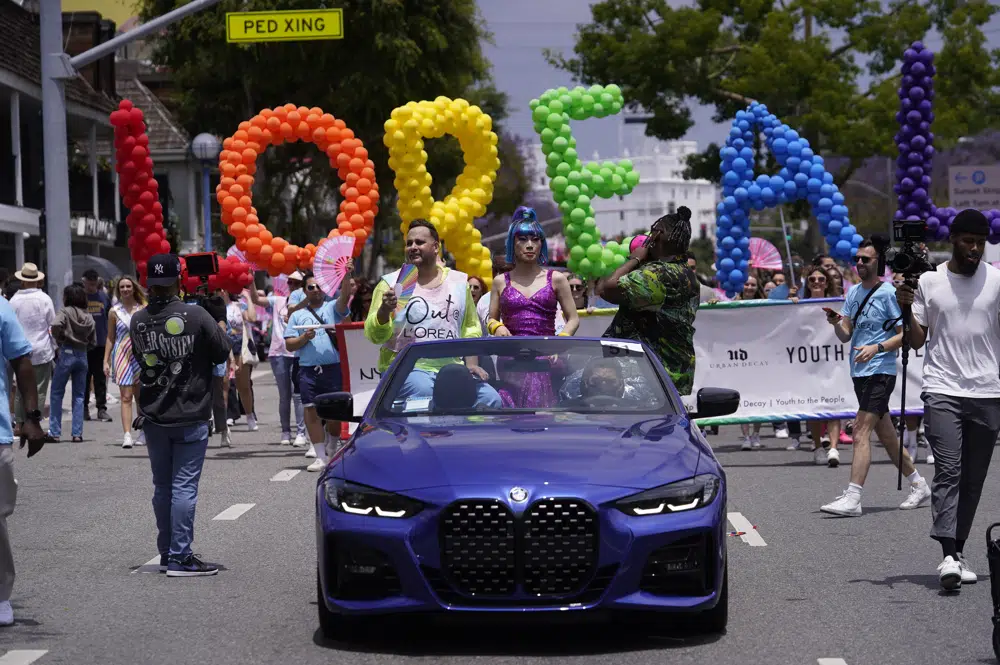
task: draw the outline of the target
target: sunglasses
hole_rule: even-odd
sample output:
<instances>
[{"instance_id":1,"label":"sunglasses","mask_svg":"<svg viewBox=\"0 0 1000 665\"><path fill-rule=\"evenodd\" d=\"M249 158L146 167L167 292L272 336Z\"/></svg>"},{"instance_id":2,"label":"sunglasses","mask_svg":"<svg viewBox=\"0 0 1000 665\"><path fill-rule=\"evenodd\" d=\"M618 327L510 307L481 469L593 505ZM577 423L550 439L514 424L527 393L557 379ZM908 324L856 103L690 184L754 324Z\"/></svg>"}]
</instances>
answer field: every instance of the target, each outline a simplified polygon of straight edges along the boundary
<instances>
[{"instance_id":1,"label":"sunglasses","mask_svg":"<svg viewBox=\"0 0 1000 665\"><path fill-rule=\"evenodd\" d=\"M873 260L871 257L859 256L855 256L855 262L857 263L859 262L864 265L868 265Z\"/></svg>"},{"instance_id":2,"label":"sunglasses","mask_svg":"<svg viewBox=\"0 0 1000 665\"><path fill-rule=\"evenodd\" d=\"M585 287L581 284L570 284L570 287L572 291L583 291Z\"/></svg>"},{"instance_id":3,"label":"sunglasses","mask_svg":"<svg viewBox=\"0 0 1000 665\"><path fill-rule=\"evenodd\" d=\"M308 285L306 288L307 291L316 291L320 289L319 285L313 284L312 285Z\"/></svg>"},{"instance_id":4,"label":"sunglasses","mask_svg":"<svg viewBox=\"0 0 1000 665\"><path fill-rule=\"evenodd\" d=\"M827 282L826 277L819 276L815 276L808 279L809 283L823 283Z\"/></svg>"}]
</instances>

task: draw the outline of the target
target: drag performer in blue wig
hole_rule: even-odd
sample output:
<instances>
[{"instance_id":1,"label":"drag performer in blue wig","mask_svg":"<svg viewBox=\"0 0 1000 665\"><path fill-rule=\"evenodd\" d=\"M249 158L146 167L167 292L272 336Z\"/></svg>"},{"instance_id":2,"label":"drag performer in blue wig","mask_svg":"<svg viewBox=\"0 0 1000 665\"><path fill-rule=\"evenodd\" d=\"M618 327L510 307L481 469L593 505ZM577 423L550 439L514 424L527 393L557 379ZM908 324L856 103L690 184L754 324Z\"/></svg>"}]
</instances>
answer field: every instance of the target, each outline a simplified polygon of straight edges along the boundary
<instances>
[{"instance_id":1,"label":"drag performer in blue wig","mask_svg":"<svg viewBox=\"0 0 1000 665\"><path fill-rule=\"evenodd\" d=\"M515 264L515 245L519 236L537 238L540 246L537 258L538 265L547 265L549 258L548 247L544 232L537 219L536 212L531 208L523 206L517 208L511 220L505 245L506 261L509 265Z\"/></svg>"},{"instance_id":2,"label":"drag performer in blue wig","mask_svg":"<svg viewBox=\"0 0 1000 665\"><path fill-rule=\"evenodd\" d=\"M566 274L543 268L548 262L548 249L544 233L533 209L520 206L515 212L511 222L506 243L506 261L514 267L501 278L494 278L487 326L488 334L498 336L551 336L555 334L555 323L558 303L564 312L566 323L561 335L573 335L579 326L579 319ZM504 370L504 358L499 358L497 367L499 378L509 386L499 392L506 406L521 408L552 406L556 401L550 372L510 372Z\"/></svg>"}]
</instances>

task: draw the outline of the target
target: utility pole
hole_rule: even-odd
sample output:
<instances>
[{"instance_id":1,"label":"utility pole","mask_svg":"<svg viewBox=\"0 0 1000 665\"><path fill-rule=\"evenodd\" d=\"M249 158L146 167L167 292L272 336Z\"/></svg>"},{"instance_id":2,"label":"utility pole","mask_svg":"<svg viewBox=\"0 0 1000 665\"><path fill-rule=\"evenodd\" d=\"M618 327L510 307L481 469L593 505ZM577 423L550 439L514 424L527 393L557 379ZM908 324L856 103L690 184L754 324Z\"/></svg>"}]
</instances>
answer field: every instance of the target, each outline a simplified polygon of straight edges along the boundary
<instances>
[{"instance_id":1,"label":"utility pole","mask_svg":"<svg viewBox=\"0 0 1000 665\"><path fill-rule=\"evenodd\" d=\"M116 37L74 57L65 54L63 46L62 0L39 0L39 9L42 82L44 177L46 228L46 270L48 278L48 291L54 302L61 303L62 277L72 265L71 239L66 116L64 81L75 77L81 68L116 51L127 44L158 31L187 16L216 4L219 0L194 0L129 32Z\"/></svg>"}]
</instances>

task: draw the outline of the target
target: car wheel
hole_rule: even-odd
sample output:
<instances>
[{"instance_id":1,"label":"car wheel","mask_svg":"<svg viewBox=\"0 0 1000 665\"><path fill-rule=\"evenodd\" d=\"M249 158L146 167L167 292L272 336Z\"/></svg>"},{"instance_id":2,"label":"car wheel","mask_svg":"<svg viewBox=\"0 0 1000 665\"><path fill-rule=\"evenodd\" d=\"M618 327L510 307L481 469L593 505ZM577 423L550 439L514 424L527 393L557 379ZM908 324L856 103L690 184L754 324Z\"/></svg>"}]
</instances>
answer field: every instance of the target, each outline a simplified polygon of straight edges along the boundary
<instances>
[{"instance_id":1,"label":"car wheel","mask_svg":"<svg viewBox=\"0 0 1000 665\"><path fill-rule=\"evenodd\" d=\"M724 576L718 603L715 607L702 613L699 619L698 624L705 633L725 633L728 622L728 561L724 568Z\"/></svg>"},{"instance_id":2,"label":"car wheel","mask_svg":"<svg viewBox=\"0 0 1000 665\"><path fill-rule=\"evenodd\" d=\"M359 635L359 630L358 620L352 617L347 617L331 611L327 608L319 573L317 569L317 598L318 614L320 630L324 638L335 641L343 641Z\"/></svg>"}]
</instances>

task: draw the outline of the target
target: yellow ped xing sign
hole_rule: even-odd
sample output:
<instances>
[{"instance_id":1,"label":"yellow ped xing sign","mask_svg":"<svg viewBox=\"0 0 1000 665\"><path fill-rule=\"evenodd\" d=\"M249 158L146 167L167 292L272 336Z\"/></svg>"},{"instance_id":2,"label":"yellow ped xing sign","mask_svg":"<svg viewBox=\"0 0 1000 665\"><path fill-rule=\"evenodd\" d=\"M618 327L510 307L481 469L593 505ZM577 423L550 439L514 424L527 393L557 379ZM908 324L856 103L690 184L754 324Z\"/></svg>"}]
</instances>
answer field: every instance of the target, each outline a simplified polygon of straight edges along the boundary
<instances>
[{"instance_id":1,"label":"yellow ped xing sign","mask_svg":"<svg viewBox=\"0 0 1000 665\"><path fill-rule=\"evenodd\" d=\"M226 14L227 43L298 41L343 39L343 9L339 9L232 12Z\"/></svg>"}]
</instances>

